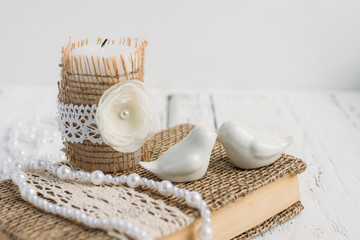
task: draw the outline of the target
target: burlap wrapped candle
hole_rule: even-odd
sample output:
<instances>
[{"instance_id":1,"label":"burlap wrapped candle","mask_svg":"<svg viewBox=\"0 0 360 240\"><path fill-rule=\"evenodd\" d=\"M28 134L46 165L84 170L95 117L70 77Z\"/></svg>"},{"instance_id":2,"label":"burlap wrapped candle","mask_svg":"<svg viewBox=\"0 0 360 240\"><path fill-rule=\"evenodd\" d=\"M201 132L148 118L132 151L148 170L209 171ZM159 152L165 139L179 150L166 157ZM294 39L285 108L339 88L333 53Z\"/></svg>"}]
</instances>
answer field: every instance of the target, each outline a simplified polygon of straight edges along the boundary
<instances>
[{"instance_id":1,"label":"burlap wrapped candle","mask_svg":"<svg viewBox=\"0 0 360 240\"><path fill-rule=\"evenodd\" d=\"M127 153L122 153L105 144L102 140L96 121L96 113L97 105L104 92L109 88L118 83L125 80L138 80L143 82L144 70L144 59L147 42L136 39L123 38L118 41L110 40L103 40L99 37L96 44L90 45L87 39L82 41L74 42L70 41L67 45L62 48L61 79L58 83L59 90L58 101L58 118L60 129L63 135L66 155L71 164L87 171L92 171L98 169L107 172L125 172L135 168L137 163L141 160L148 161L149 157L148 149L146 141L138 151Z\"/></svg>"}]
</instances>

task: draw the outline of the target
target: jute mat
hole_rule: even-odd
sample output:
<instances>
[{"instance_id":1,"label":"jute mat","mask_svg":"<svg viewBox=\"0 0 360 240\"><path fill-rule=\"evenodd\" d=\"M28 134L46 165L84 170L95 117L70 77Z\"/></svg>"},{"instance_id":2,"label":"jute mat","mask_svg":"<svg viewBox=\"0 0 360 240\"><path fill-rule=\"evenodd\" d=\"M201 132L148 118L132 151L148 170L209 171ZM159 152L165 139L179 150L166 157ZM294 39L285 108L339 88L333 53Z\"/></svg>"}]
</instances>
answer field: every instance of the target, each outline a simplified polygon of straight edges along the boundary
<instances>
[{"instance_id":1,"label":"jute mat","mask_svg":"<svg viewBox=\"0 0 360 240\"><path fill-rule=\"evenodd\" d=\"M306 168L306 164L300 159L284 154L274 163L266 167L252 170L244 170L236 167L228 161L225 150L217 140L213 150L208 170L205 176L201 179L197 181L188 183L178 183L177 186L185 189L198 191L202 195L211 211L224 207L228 204L250 193L264 185L286 175L294 173L299 174L303 172ZM91 229L61 217L46 213L21 199L18 189L10 180L0 181L0 230L3 234L3 238L20 239L114 239L101 230ZM149 146L151 161L155 160L158 156L187 135L194 126L189 124L182 124L157 133L149 142ZM248 239L268 230L274 226L290 219L299 213L304 208L299 201L283 211L233 239ZM178 208L189 216L194 218L198 216L198 212L186 206L184 200L179 200L174 197L165 198L156 192L145 188L139 188L138 191L148 194L153 198L157 199L161 198L167 204ZM155 175L139 167L133 171L144 177L159 180Z\"/></svg>"}]
</instances>

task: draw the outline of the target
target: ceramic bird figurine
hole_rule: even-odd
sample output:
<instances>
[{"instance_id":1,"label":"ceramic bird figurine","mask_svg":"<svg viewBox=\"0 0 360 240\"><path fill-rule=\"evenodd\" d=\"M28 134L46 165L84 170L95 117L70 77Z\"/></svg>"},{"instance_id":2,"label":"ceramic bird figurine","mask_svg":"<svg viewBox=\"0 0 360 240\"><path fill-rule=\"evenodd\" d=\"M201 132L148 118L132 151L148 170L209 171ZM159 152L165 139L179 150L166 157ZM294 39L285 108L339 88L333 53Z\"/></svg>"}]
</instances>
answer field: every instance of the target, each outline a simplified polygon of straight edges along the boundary
<instances>
[{"instance_id":1,"label":"ceramic bird figurine","mask_svg":"<svg viewBox=\"0 0 360 240\"><path fill-rule=\"evenodd\" d=\"M276 161L282 152L294 141L294 137L290 136L285 138L280 138L252 129L234 121L227 121L221 125L218 131L218 138L224 147L231 162L238 167L245 169L250 169L262 167L270 164Z\"/></svg>"},{"instance_id":2,"label":"ceramic bird figurine","mask_svg":"<svg viewBox=\"0 0 360 240\"><path fill-rule=\"evenodd\" d=\"M181 141L162 154L157 160L150 162L140 162L139 164L143 167L156 175L163 180L168 180L172 182L185 182L194 181L204 176L208 168L210 157L217 135L212 129L202 126L197 126Z\"/></svg>"}]
</instances>

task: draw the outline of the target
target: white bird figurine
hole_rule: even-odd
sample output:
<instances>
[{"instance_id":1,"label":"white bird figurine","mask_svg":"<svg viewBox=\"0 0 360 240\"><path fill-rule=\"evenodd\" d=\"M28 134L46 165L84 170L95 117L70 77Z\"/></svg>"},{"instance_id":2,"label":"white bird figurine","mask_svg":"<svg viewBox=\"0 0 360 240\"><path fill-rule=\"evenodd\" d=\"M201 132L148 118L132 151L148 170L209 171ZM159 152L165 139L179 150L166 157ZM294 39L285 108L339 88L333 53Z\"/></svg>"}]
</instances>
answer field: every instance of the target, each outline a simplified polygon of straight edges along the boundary
<instances>
[{"instance_id":1,"label":"white bird figurine","mask_svg":"<svg viewBox=\"0 0 360 240\"><path fill-rule=\"evenodd\" d=\"M245 169L253 169L269 165L276 161L282 152L296 139L292 136L284 138L280 138L252 129L234 121L227 121L221 125L218 131L218 137L224 148L231 162L238 167Z\"/></svg>"},{"instance_id":2,"label":"white bird figurine","mask_svg":"<svg viewBox=\"0 0 360 240\"><path fill-rule=\"evenodd\" d=\"M216 140L217 135L212 129L202 126L197 126L181 141L162 154L157 160L150 162L140 162L139 164L144 168L150 171L163 180L168 180L172 182L183 182L194 181L204 176L207 170L209 163L211 153Z\"/></svg>"}]
</instances>

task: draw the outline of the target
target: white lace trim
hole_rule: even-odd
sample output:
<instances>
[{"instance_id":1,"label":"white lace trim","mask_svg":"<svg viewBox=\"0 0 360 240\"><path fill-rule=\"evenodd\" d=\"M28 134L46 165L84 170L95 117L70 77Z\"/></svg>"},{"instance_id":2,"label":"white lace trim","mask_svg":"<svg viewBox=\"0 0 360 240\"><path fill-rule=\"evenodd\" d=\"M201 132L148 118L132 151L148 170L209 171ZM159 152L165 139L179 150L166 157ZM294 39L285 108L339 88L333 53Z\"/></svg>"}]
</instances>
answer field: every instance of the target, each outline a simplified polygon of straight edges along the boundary
<instances>
[{"instance_id":1,"label":"white lace trim","mask_svg":"<svg viewBox=\"0 0 360 240\"><path fill-rule=\"evenodd\" d=\"M103 143L103 139L101 137L100 132L96 124L96 114L97 104L89 105L81 105L65 104L59 101L58 102L57 107L58 105L57 121L59 125L59 129L63 138L65 138L67 142L79 143L83 143L84 140L88 140L93 143L97 143L99 144Z\"/></svg>"},{"instance_id":2,"label":"white lace trim","mask_svg":"<svg viewBox=\"0 0 360 240\"><path fill-rule=\"evenodd\" d=\"M160 238L177 231L189 225L194 220L179 209L175 207L167 205L160 199L155 199L150 196L123 185L115 186L102 185L100 186L95 186L90 183L86 183L82 181L64 181L46 171L40 174L35 172L27 172L28 183L37 189L38 192L46 199L62 206L79 209L94 217L103 218L120 218L131 222L137 227L144 230L153 239ZM116 229L110 229L104 228L107 233L120 239L130 239L123 233ZM70 166L74 171L79 170ZM67 164L65 162L58 165Z\"/></svg>"}]
</instances>

